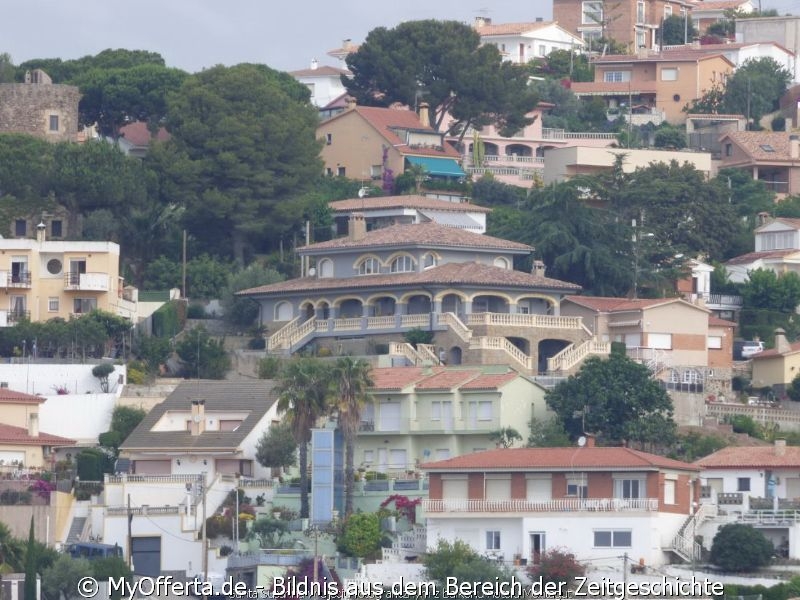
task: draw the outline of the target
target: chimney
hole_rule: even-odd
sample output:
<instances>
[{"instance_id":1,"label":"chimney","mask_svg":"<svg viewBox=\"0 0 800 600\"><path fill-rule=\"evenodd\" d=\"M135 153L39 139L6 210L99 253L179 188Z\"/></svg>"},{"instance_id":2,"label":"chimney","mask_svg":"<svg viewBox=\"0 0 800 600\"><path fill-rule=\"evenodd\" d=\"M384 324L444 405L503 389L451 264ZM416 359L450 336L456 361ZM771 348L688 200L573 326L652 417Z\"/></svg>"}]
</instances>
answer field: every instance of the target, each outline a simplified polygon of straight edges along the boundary
<instances>
[{"instance_id":1,"label":"chimney","mask_svg":"<svg viewBox=\"0 0 800 600\"><path fill-rule=\"evenodd\" d=\"M769 222L771 217L769 213L765 211L764 211L757 213L757 220L758 226L760 226L764 225L768 222Z\"/></svg>"},{"instance_id":2,"label":"chimney","mask_svg":"<svg viewBox=\"0 0 800 600\"><path fill-rule=\"evenodd\" d=\"M794 134L789 136L790 158L795 159L800 159L800 136Z\"/></svg>"},{"instance_id":3,"label":"chimney","mask_svg":"<svg viewBox=\"0 0 800 600\"><path fill-rule=\"evenodd\" d=\"M482 16L476 16L474 22L474 27L477 28L483 27L491 25L491 18L486 17Z\"/></svg>"},{"instance_id":4,"label":"chimney","mask_svg":"<svg viewBox=\"0 0 800 600\"><path fill-rule=\"evenodd\" d=\"M347 51L352 51L355 49L355 45L350 38L348 38L343 40L342 44L342 48Z\"/></svg>"},{"instance_id":5,"label":"chimney","mask_svg":"<svg viewBox=\"0 0 800 600\"><path fill-rule=\"evenodd\" d=\"M586 439L586 443L585 447L590 448L594 448L596 444L596 436L593 434L583 434Z\"/></svg>"},{"instance_id":6,"label":"chimney","mask_svg":"<svg viewBox=\"0 0 800 600\"><path fill-rule=\"evenodd\" d=\"M29 414L28 421L28 434L30 437L37 438L39 437L39 426L38 411L33 413Z\"/></svg>"},{"instance_id":7,"label":"chimney","mask_svg":"<svg viewBox=\"0 0 800 600\"><path fill-rule=\"evenodd\" d=\"M205 431L205 400L201 399L191 401L191 417L190 432L192 436L197 436Z\"/></svg>"},{"instance_id":8,"label":"chimney","mask_svg":"<svg viewBox=\"0 0 800 600\"><path fill-rule=\"evenodd\" d=\"M774 452L775 456L784 456L786 447L786 439L777 438L774 442Z\"/></svg>"},{"instance_id":9,"label":"chimney","mask_svg":"<svg viewBox=\"0 0 800 600\"><path fill-rule=\"evenodd\" d=\"M783 354L791 351L791 347L789 343L786 338L786 334L785 330L781 328L777 328L774 333L774 342L775 348L779 354Z\"/></svg>"},{"instance_id":10,"label":"chimney","mask_svg":"<svg viewBox=\"0 0 800 600\"><path fill-rule=\"evenodd\" d=\"M346 110L351 110L355 108L357 104L355 97L351 96L348 96L345 98Z\"/></svg>"},{"instance_id":11,"label":"chimney","mask_svg":"<svg viewBox=\"0 0 800 600\"><path fill-rule=\"evenodd\" d=\"M532 265L531 274L534 275L544 277L546 270L546 266L544 262L538 259L533 261Z\"/></svg>"},{"instance_id":12,"label":"chimney","mask_svg":"<svg viewBox=\"0 0 800 600\"><path fill-rule=\"evenodd\" d=\"M426 102L421 102L419 106L419 118L422 125L426 127L430 126L429 111L429 104Z\"/></svg>"},{"instance_id":13,"label":"chimney","mask_svg":"<svg viewBox=\"0 0 800 600\"><path fill-rule=\"evenodd\" d=\"M318 62L316 58L315 58L311 60L311 62L310 66L311 70L317 70L318 68Z\"/></svg>"},{"instance_id":14,"label":"chimney","mask_svg":"<svg viewBox=\"0 0 800 600\"><path fill-rule=\"evenodd\" d=\"M365 238L366 234L366 224L364 215L360 213L353 213L350 217L348 225L348 229L349 239L353 241L359 241Z\"/></svg>"},{"instance_id":15,"label":"chimney","mask_svg":"<svg viewBox=\"0 0 800 600\"><path fill-rule=\"evenodd\" d=\"M46 225L41 221L36 227L37 231L37 241L40 243L44 243L46 236Z\"/></svg>"}]
</instances>

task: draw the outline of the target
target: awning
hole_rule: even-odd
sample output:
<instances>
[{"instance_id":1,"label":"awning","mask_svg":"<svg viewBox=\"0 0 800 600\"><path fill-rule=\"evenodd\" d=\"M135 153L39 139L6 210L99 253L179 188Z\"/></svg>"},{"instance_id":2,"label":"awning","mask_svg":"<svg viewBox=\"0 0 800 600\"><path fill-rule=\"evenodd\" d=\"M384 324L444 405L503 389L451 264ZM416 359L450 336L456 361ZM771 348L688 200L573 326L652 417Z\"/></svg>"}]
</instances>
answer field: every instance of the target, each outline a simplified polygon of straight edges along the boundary
<instances>
[{"instance_id":1,"label":"awning","mask_svg":"<svg viewBox=\"0 0 800 600\"><path fill-rule=\"evenodd\" d=\"M458 164L455 159L449 158L406 156L406 158L410 164L421 166L428 174L455 177L466 177L465 173Z\"/></svg>"},{"instance_id":2,"label":"awning","mask_svg":"<svg viewBox=\"0 0 800 600\"><path fill-rule=\"evenodd\" d=\"M419 211L423 216L442 225L458 228L473 230L481 230L482 227L480 223L468 215L463 213L447 212L439 212L435 213L423 211Z\"/></svg>"}]
</instances>

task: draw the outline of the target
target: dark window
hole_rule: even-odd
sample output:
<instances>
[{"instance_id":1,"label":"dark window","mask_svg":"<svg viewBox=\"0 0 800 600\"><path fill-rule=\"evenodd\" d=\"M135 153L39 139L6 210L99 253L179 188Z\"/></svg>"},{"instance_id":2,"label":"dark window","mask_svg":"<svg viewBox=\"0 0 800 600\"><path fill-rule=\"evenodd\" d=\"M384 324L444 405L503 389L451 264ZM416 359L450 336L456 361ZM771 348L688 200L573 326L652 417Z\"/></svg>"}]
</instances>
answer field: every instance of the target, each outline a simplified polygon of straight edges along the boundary
<instances>
[{"instance_id":1,"label":"dark window","mask_svg":"<svg viewBox=\"0 0 800 600\"><path fill-rule=\"evenodd\" d=\"M59 117L56 115L50 115L49 120L49 127L50 131L56 132L59 131Z\"/></svg>"},{"instance_id":2,"label":"dark window","mask_svg":"<svg viewBox=\"0 0 800 600\"><path fill-rule=\"evenodd\" d=\"M332 135L331 133L327 133L326 136L326 145L331 145L332 143Z\"/></svg>"},{"instance_id":3,"label":"dark window","mask_svg":"<svg viewBox=\"0 0 800 600\"><path fill-rule=\"evenodd\" d=\"M345 167L341 166L339 166L337 170L338 177L339 176L345 176L346 172L346 171Z\"/></svg>"},{"instance_id":4,"label":"dark window","mask_svg":"<svg viewBox=\"0 0 800 600\"><path fill-rule=\"evenodd\" d=\"M742 492L750 491L750 478L746 477L741 477L737 479L737 491Z\"/></svg>"},{"instance_id":5,"label":"dark window","mask_svg":"<svg viewBox=\"0 0 800 600\"><path fill-rule=\"evenodd\" d=\"M15 236L22 237L27 236L27 222L23 219L16 219L15 222Z\"/></svg>"},{"instance_id":6,"label":"dark window","mask_svg":"<svg viewBox=\"0 0 800 600\"><path fill-rule=\"evenodd\" d=\"M728 156L732 156L732 144L729 143L725 145L725 155Z\"/></svg>"},{"instance_id":7,"label":"dark window","mask_svg":"<svg viewBox=\"0 0 800 600\"><path fill-rule=\"evenodd\" d=\"M62 224L62 220L52 220L51 223L51 237L62 237L63 235Z\"/></svg>"}]
</instances>

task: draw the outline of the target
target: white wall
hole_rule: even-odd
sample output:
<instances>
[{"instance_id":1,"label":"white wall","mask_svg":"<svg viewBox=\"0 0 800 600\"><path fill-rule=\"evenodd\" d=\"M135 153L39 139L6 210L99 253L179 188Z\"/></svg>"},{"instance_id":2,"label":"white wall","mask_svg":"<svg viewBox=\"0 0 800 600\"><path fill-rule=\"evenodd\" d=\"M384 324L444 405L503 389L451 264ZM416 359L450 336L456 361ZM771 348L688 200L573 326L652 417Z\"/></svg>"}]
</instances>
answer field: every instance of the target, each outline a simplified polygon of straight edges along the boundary
<instances>
[{"instance_id":1,"label":"white wall","mask_svg":"<svg viewBox=\"0 0 800 600\"><path fill-rule=\"evenodd\" d=\"M60 364L38 363L25 363L21 364L0 364L0 382L8 383L8 388L15 391L36 395L48 396L56 394L53 386L64 387L72 394L102 393L99 380L90 373L96 364ZM109 377L109 391L118 395L122 388L117 382L121 374L126 382L126 366L114 364L115 370Z\"/></svg>"},{"instance_id":2,"label":"white wall","mask_svg":"<svg viewBox=\"0 0 800 600\"><path fill-rule=\"evenodd\" d=\"M79 394L47 396L45 402L40 406L39 413L40 431L61 436L76 440L80 443L97 443L99 434L109 431L112 413L116 402L116 395L111 393L107 394Z\"/></svg>"},{"instance_id":3,"label":"white wall","mask_svg":"<svg viewBox=\"0 0 800 600\"><path fill-rule=\"evenodd\" d=\"M723 493L733 493L738 492L738 477L750 477L750 491L745 493L752 497L766 498L766 485L765 480L766 474L764 469L706 469L701 472L701 483L706 486L708 478L723 478ZM800 466L793 469L786 468L770 470L772 477L776 479L775 492L777 498L787 498L787 478L800 478Z\"/></svg>"},{"instance_id":4,"label":"white wall","mask_svg":"<svg viewBox=\"0 0 800 600\"><path fill-rule=\"evenodd\" d=\"M501 553L508 562L517 554L529 559L531 554L530 533L545 533L545 551L554 548L566 548L575 554L578 560L593 560L593 566L600 566L603 562L596 559L610 558L609 564L619 565L619 557L625 551L635 563L644 558L646 564L654 566L664 564L669 560L665 550L687 516L678 514L658 513L603 512L587 513L549 515L531 518L495 518L487 519L465 518L427 518L427 546L432 549L440 537L452 541L457 537L466 541L477 551L482 554L486 553L486 531L498 529L501 533ZM632 546L628 548L594 548L594 530L632 530Z\"/></svg>"}]
</instances>

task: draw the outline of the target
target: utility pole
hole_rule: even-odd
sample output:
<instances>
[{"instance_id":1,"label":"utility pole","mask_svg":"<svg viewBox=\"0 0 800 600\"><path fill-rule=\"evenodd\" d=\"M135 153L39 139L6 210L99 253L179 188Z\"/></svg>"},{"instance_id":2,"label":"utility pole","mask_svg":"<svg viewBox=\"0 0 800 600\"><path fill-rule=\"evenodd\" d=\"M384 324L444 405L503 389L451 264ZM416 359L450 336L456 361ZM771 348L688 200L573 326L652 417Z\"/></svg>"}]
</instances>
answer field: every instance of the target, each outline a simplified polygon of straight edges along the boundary
<instances>
[{"instance_id":1,"label":"utility pole","mask_svg":"<svg viewBox=\"0 0 800 600\"><path fill-rule=\"evenodd\" d=\"M628 580L628 567L627 569L628 555L626 551L623 555L623 583L622 600L625 600Z\"/></svg>"},{"instance_id":2,"label":"utility pole","mask_svg":"<svg viewBox=\"0 0 800 600\"><path fill-rule=\"evenodd\" d=\"M132 519L133 517L131 507L131 498L130 493L127 496L127 522L128 526L127 547L127 564L128 568L132 570Z\"/></svg>"},{"instance_id":3,"label":"utility pole","mask_svg":"<svg viewBox=\"0 0 800 600\"><path fill-rule=\"evenodd\" d=\"M202 559L203 581L204 583L208 581L208 544L206 526L206 520L207 500L206 496L207 491L206 480L207 473L203 470L200 483L202 495L202 527L201 531L202 547Z\"/></svg>"},{"instance_id":4,"label":"utility pole","mask_svg":"<svg viewBox=\"0 0 800 600\"><path fill-rule=\"evenodd\" d=\"M186 283L187 261L187 234L186 229L183 230L182 247L182 296L185 300L186 296Z\"/></svg>"}]
</instances>

